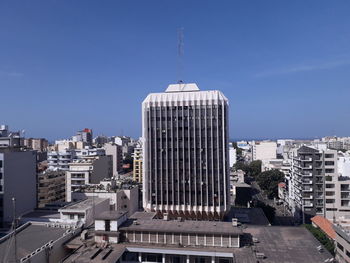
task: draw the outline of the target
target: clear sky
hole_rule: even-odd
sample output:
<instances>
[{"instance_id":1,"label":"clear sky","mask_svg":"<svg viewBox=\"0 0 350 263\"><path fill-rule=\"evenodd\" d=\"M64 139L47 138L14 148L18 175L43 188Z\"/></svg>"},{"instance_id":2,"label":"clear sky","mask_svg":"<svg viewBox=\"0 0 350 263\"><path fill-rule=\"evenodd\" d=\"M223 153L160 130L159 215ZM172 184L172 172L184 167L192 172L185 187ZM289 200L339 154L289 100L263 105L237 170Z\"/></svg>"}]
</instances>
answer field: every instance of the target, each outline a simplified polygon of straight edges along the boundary
<instances>
[{"instance_id":1,"label":"clear sky","mask_svg":"<svg viewBox=\"0 0 350 263\"><path fill-rule=\"evenodd\" d=\"M230 138L308 138L329 135L350 136L350 1L346 0L292 0L219 1L115 0L53 0L31 1L1 0L0 5L0 123L6 123L14 130L25 129L28 136L52 139L69 137L78 130L86 127L94 129L94 134L117 135L122 134L137 137L141 135L141 102L149 92L163 92L168 84L177 82L177 28L184 27L184 72L182 76L185 82L196 82L202 90L219 89L230 99Z\"/></svg>"}]
</instances>

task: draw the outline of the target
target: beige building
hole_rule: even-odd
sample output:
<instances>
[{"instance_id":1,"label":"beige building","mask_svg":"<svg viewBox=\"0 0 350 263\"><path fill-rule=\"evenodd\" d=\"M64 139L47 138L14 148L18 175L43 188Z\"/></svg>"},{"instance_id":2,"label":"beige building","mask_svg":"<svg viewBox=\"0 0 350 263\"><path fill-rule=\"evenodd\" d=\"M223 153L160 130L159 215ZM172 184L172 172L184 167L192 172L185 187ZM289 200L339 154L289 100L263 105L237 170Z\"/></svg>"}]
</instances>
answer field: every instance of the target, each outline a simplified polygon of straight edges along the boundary
<instances>
[{"instance_id":1,"label":"beige building","mask_svg":"<svg viewBox=\"0 0 350 263\"><path fill-rule=\"evenodd\" d=\"M45 207L45 205L54 202L60 201L64 202L66 193L65 182L65 171L50 171L48 170L38 175L38 194L37 199L39 208Z\"/></svg>"},{"instance_id":2,"label":"beige building","mask_svg":"<svg viewBox=\"0 0 350 263\"><path fill-rule=\"evenodd\" d=\"M46 139L42 138L27 138L29 139L24 139L24 145L29 148L35 150L39 152L46 152L48 147L48 141Z\"/></svg>"},{"instance_id":3,"label":"beige building","mask_svg":"<svg viewBox=\"0 0 350 263\"><path fill-rule=\"evenodd\" d=\"M336 225L335 224L334 229L336 233L335 242L336 255L335 256L336 261L340 263L349 263L350 261L350 236L349 229L341 227L342 226Z\"/></svg>"},{"instance_id":4,"label":"beige building","mask_svg":"<svg viewBox=\"0 0 350 263\"><path fill-rule=\"evenodd\" d=\"M254 142L253 140L252 147L252 159L255 160L259 160L276 159L277 155L277 144L276 142L268 141Z\"/></svg>"},{"instance_id":5,"label":"beige building","mask_svg":"<svg viewBox=\"0 0 350 263\"><path fill-rule=\"evenodd\" d=\"M55 143L54 150L60 152L67 150L78 149L84 149L87 145L86 143L82 141L64 140L56 140Z\"/></svg>"},{"instance_id":6,"label":"beige building","mask_svg":"<svg viewBox=\"0 0 350 263\"><path fill-rule=\"evenodd\" d=\"M69 169L66 173L66 201L71 203L72 199L72 192L80 188L85 185L96 184L106 178L111 178L113 174L112 169L112 158L109 154L108 156L89 156L76 160L69 164Z\"/></svg>"},{"instance_id":7,"label":"beige building","mask_svg":"<svg viewBox=\"0 0 350 263\"><path fill-rule=\"evenodd\" d=\"M142 170L143 162L142 147L137 147L134 149L133 158L133 180L137 182L142 183L142 174L143 168Z\"/></svg>"},{"instance_id":8,"label":"beige building","mask_svg":"<svg viewBox=\"0 0 350 263\"><path fill-rule=\"evenodd\" d=\"M103 146L106 155L110 155L112 156L113 168L113 176L117 176L122 167L122 162L123 158L122 153L122 147L114 143L107 143Z\"/></svg>"}]
</instances>

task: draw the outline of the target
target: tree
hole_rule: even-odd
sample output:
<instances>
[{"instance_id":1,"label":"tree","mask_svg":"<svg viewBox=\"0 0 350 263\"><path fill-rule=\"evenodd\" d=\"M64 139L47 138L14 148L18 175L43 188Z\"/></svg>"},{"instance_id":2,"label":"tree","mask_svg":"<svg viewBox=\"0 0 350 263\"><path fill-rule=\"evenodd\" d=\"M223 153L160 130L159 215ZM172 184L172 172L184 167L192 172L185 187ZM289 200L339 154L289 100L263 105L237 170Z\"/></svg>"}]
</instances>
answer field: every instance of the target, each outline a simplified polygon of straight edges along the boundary
<instances>
[{"instance_id":1,"label":"tree","mask_svg":"<svg viewBox=\"0 0 350 263\"><path fill-rule=\"evenodd\" d=\"M236 149L236 152L237 156L242 156L242 149L237 146L237 142L232 142L232 146Z\"/></svg>"},{"instance_id":2,"label":"tree","mask_svg":"<svg viewBox=\"0 0 350 263\"><path fill-rule=\"evenodd\" d=\"M303 226L308 229L323 246L334 256L335 246L334 247L334 242L327 237L326 234L319 229L314 227L310 224L306 224Z\"/></svg>"},{"instance_id":3,"label":"tree","mask_svg":"<svg viewBox=\"0 0 350 263\"><path fill-rule=\"evenodd\" d=\"M247 174L249 171L249 166L243 162L241 161L237 161L234 165L233 167L236 171L241 170L245 172Z\"/></svg>"},{"instance_id":4,"label":"tree","mask_svg":"<svg viewBox=\"0 0 350 263\"><path fill-rule=\"evenodd\" d=\"M281 172L277 170L269 170L271 171L266 171L261 173L256 179L257 182L262 190L264 190L268 197L268 198L273 199L273 198L278 196L278 183L282 182L284 179L284 173Z\"/></svg>"},{"instance_id":5,"label":"tree","mask_svg":"<svg viewBox=\"0 0 350 263\"><path fill-rule=\"evenodd\" d=\"M261 172L261 164L262 166L261 160L254 160L256 161L252 161L249 166L250 174L253 177L257 177Z\"/></svg>"}]
</instances>

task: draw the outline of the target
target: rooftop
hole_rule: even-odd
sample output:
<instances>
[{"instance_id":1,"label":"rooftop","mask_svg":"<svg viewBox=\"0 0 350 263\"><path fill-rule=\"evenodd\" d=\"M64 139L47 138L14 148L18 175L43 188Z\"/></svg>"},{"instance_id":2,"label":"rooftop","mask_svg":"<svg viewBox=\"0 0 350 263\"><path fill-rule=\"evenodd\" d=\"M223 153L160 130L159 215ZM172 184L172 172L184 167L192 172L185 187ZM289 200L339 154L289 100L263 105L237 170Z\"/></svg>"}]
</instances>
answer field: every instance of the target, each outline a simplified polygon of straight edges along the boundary
<instances>
[{"instance_id":1,"label":"rooftop","mask_svg":"<svg viewBox=\"0 0 350 263\"><path fill-rule=\"evenodd\" d=\"M325 262L326 259L332 258L331 254L326 249L322 252L319 252L317 248L321 245L306 228L302 227L270 226L249 226L244 232L251 234L254 237L258 239L259 243L254 243L254 249L265 254L266 258L260 262L278 263L285 262Z\"/></svg>"},{"instance_id":2,"label":"rooftop","mask_svg":"<svg viewBox=\"0 0 350 263\"><path fill-rule=\"evenodd\" d=\"M199 90L198 86L194 83L181 83L177 84L170 84L166 90L165 92L182 92L195 91L199 91Z\"/></svg>"},{"instance_id":3,"label":"rooftop","mask_svg":"<svg viewBox=\"0 0 350 263\"><path fill-rule=\"evenodd\" d=\"M113 210L114 211L105 211L100 214L99 214L94 218L97 220L117 220L128 213L128 211L125 211L121 210L117 211Z\"/></svg>"},{"instance_id":4,"label":"rooftop","mask_svg":"<svg viewBox=\"0 0 350 263\"><path fill-rule=\"evenodd\" d=\"M171 220L167 221L162 219L144 219L146 220L139 219L135 221L128 219L120 228L120 230L129 231L139 231L162 232L185 233L212 234L241 234L242 232L241 228L232 226L232 222L206 221L200 221L184 220L186 221Z\"/></svg>"},{"instance_id":5,"label":"rooftop","mask_svg":"<svg viewBox=\"0 0 350 263\"><path fill-rule=\"evenodd\" d=\"M20 259L26 256L47 243L52 240L54 241L63 236L67 229L61 228L57 228L47 227L46 225L42 224L26 223L21 230L17 230L16 238L17 246L17 258ZM14 243L12 239L4 237L0 241L0 262L15 262L14 257Z\"/></svg>"},{"instance_id":6,"label":"rooftop","mask_svg":"<svg viewBox=\"0 0 350 263\"><path fill-rule=\"evenodd\" d=\"M95 197L93 198L88 198L81 201L75 202L77 203L70 204L58 210L59 212L72 210L86 210L90 208L94 205L100 204L106 200L110 200L107 198L101 198Z\"/></svg>"},{"instance_id":7,"label":"rooftop","mask_svg":"<svg viewBox=\"0 0 350 263\"><path fill-rule=\"evenodd\" d=\"M316 225L318 227L330 238L334 240L336 236L336 233L334 229L333 228L333 224L327 219L319 215L317 215L311 218L312 223Z\"/></svg>"},{"instance_id":8,"label":"rooftop","mask_svg":"<svg viewBox=\"0 0 350 263\"><path fill-rule=\"evenodd\" d=\"M168 87L165 92L159 93L151 93L147 96L143 102L144 105L147 105L147 103L164 102L182 102L207 101L207 103L215 105L222 102L228 102L228 100L223 93L217 90L210 90L200 91L196 84L192 83L190 84L173 84Z\"/></svg>"},{"instance_id":9,"label":"rooftop","mask_svg":"<svg viewBox=\"0 0 350 263\"><path fill-rule=\"evenodd\" d=\"M156 212L136 212L129 217L131 219L141 219L145 220L146 219L150 219L148 220L155 218L156 214Z\"/></svg>"}]
</instances>

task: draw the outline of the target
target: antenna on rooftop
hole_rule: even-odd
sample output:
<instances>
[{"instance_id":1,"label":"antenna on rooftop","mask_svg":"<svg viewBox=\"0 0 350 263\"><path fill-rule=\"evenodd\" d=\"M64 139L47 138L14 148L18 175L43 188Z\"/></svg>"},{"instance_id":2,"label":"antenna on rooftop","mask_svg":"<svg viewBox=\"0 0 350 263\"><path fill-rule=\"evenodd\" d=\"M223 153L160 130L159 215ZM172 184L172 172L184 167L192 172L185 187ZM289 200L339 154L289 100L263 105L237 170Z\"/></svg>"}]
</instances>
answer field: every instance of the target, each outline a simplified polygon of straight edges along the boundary
<instances>
[{"instance_id":1,"label":"antenna on rooftop","mask_svg":"<svg viewBox=\"0 0 350 263\"><path fill-rule=\"evenodd\" d=\"M184 83L183 78L183 59L184 51L183 46L184 48L184 41L183 43L184 37L184 33L183 35L184 27L183 29L182 27L177 30L178 39L178 43L177 47L178 51L178 70L177 68L178 74L178 84L180 84Z\"/></svg>"}]
</instances>

